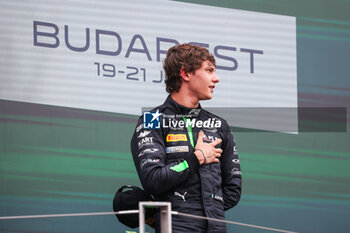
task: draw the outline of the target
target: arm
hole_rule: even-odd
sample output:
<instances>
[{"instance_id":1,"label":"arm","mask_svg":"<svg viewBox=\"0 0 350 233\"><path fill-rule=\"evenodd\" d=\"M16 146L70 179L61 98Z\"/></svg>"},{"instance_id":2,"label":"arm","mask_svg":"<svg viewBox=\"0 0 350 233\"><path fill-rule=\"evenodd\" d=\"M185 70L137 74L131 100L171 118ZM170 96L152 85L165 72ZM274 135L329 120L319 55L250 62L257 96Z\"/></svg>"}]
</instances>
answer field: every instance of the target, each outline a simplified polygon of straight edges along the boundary
<instances>
[{"instance_id":1,"label":"arm","mask_svg":"<svg viewBox=\"0 0 350 233\"><path fill-rule=\"evenodd\" d=\"M241 170L239 161L238 154L234 138L228 125L227 126L224 132L226 140L224 142L223 147L223 151L221 160L222 180L222 187L224 203L224 209L227 210L235 206L240 200L242 184L241 179Z\"/></svg>"},{"instance_id":2,"label":"arm","mask_svg":"<svg viewBox=\"0 0 350 233\"><path fill-rule=\"evenodd\" d=\"M142 125L143 123L143 118L140 118L131 141L131 149L135 165L140 179L145 191L153 195L158 195L172 189L192 176L199 168L199 163L195 153L189 153L183 158L167 163L166 158L166 154L164 141L161 129L143 129ZM141 129L138 132L137 129Z\"/></svg>"}]
</instances>

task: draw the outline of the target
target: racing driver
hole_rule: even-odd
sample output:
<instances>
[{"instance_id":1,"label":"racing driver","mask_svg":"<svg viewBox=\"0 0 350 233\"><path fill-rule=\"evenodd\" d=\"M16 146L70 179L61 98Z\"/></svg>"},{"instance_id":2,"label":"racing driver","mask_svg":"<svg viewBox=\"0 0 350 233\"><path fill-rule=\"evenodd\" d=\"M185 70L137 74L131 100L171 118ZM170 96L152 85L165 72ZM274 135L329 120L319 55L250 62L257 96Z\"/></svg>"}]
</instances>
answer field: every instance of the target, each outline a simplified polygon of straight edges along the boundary
<instances>
[{"instance_id":1,"label":"racing driver","mask_svg":"<svg viewBox=\"0 0 350 233\"><path fill-rule=\"evenodd\" d=\"M163 66L166 76L166 91L170 94L163 104L144 114L139 119L131 141L131 149L135 165L141 182L145 191L153 196L156 201L162 201L171 202L172 210L189 214L225 220L224 212L239 203L241 192L241 171L235 142L228 124L225 120L203 109L200 104L199 100L208 100L212 98L215 86L219 82L219 78L216 74L215 58L207 50L197 45L185 44L172 46L168 51ZM207 233L226 233L226 223L178 215L172 215L172 233ZM160 232L159 211L155 214L156 222L156 232Z\"/></svg>"}]
</instances>

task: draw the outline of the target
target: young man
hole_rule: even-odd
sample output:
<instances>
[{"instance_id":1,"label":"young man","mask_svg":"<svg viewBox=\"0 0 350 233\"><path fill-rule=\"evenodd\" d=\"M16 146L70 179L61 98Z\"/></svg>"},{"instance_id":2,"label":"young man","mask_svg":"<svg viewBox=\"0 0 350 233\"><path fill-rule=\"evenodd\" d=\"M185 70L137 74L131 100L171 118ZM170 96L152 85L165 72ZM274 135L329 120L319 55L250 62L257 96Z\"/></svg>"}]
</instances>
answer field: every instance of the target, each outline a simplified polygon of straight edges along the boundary
<instances>
[{"instance_id":1,"label":"young man","mask_svg":"<svg viewBox=\"0 0 350 233\"><path fill-rule=\"evenodd\" d=\"M172 210L180 212L220 219L224 219L224 211L230 209L238 203L241 193L241 171L235 143L227 122L219 117L201 108L199 101L211 99L216 85L220 80L215 71L215 59L206 49L195 45L182 44L173 46L169 49L163 66L166 73L166 89L170 94L164 103L152 110L150 122L160 122L160 127L155 129L148 129L149 124L143 124L146 119L140 117L131 142L131 148L135 165L142 184L145 191L153 195L157 201L164 201L171 202ZM172 215L172 233L213 232L221 233L226 232L226 225L222 223L181 216ZM156 232L159 232L159 212L156 216Z\"/></svg>"}]
</instances>

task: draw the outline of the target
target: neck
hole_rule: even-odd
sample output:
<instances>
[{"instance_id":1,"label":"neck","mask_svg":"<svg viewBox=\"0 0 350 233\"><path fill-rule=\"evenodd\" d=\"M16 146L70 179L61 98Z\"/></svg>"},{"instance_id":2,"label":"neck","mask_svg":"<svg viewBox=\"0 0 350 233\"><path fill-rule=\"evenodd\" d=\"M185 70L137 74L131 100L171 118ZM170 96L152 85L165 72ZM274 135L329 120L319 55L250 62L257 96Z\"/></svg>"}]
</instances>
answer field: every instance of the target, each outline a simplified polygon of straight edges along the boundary
<instances>
[{"instance_id":1,"label":"neck","mask_svg":"<svg viewBox=\"0 0 350 233\"><path fill-rule=\"evenodd\" d=\"M197 108L199 105L199 100L195 97L185 93L182 93L184 92L180 90L179 92L174 92L171 94L171 98L179 104L189 108Z\"/></svg>"}]
</instances>

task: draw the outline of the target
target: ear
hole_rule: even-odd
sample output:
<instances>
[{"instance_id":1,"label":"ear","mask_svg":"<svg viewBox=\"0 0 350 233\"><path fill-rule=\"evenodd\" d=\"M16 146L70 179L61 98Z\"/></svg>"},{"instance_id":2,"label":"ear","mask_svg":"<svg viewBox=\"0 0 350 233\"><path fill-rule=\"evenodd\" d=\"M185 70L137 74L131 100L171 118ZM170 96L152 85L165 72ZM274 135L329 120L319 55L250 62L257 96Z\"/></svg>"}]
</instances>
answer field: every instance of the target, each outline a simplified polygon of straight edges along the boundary
<instances>
[{"instance_id":1,"label":"ear","mask_svg":"<svg viewBox=\"0 0 350 233\"><path fill-rule=\"evenodd\" d=\"M183 80L185 81L189 81L189 73L185 71L183 67L182 67L180 71L180 74Z\"/></svg>"}]
</instances>

